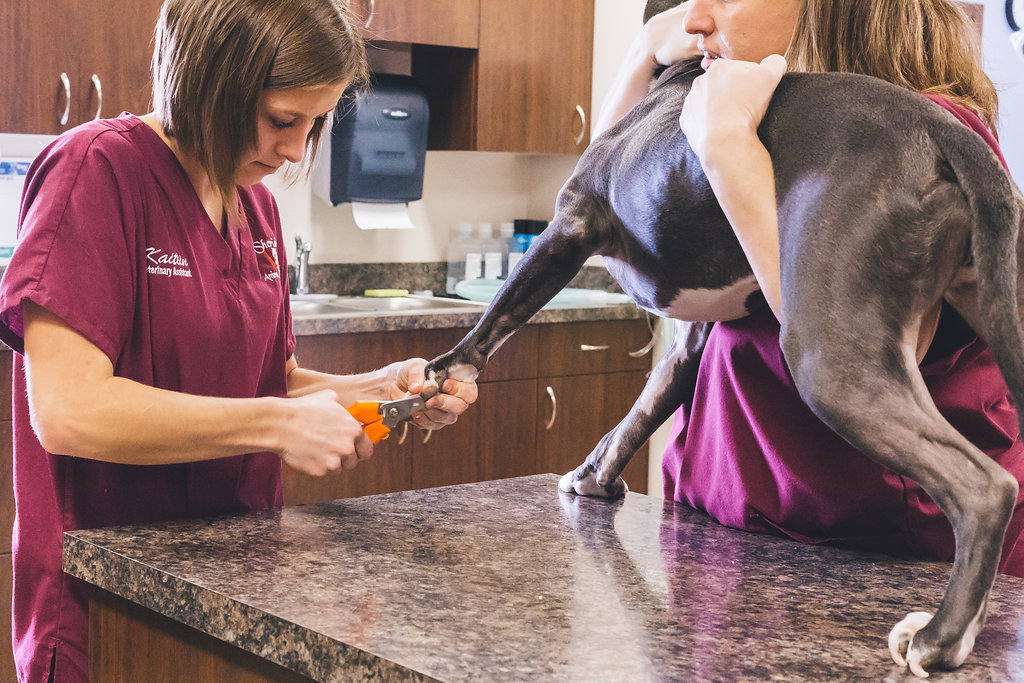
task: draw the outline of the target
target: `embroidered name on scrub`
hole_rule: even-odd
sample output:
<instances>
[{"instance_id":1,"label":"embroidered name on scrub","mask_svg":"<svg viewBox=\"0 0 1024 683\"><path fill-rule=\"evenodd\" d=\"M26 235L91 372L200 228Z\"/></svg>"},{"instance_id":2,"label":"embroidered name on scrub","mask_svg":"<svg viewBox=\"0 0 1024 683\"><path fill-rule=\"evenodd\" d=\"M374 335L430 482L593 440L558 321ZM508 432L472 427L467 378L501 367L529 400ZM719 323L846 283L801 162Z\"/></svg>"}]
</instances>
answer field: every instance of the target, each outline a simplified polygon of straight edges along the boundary
<instances>
[{"instance_id":1,"label":"embroidered name on scrub","mask_svg":"<svg viewBox=\"0 0 1024 683\"><path fill-rule=\"evenodd\" d=\"M261 239L253 243L254 249L258 259L265 261L271 265L273 269L269 272L263 273L264 277L264 281L272 281L280 279L280 268L278 261L277 243L276 239L271 238L269 239Z\"/></svg>"},{"instance_id":2,"label":"embroidered name on scrub","mask_svg":"<svg viewBox=\"0 0 1024 683\"><path fill-rule=\"evenodd\" d=\"M147 247L146 253L149 264L146 271L151 275L159 275L169 277L193 277L187 259L179 254L175 253L169 254L158 248Z\"/></svg>"}]
</instances>

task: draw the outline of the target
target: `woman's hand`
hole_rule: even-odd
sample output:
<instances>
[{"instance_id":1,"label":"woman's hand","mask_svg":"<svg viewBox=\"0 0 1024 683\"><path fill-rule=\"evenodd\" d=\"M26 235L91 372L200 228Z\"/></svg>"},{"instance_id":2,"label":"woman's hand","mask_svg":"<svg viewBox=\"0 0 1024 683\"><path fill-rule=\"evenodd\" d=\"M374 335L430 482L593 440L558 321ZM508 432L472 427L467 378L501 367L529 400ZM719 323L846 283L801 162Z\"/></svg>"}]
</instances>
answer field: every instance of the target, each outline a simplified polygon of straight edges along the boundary
<instances>
[{"instance_id":1,"label":"woman's hand","mask_svg":"<svg viewBox=\"0 0 1024 683\"><path fill-rule=\"evenodd\" d=\"M714 163L732 151L739 136L741 142L757 136L757 129L764 116L773 94L787 67L784 57L773 53L759 63L722 59L714 60L705 74L696 78L684 103L680 119L680 125L690 145L705 166L710 162Z\"/></svg>"},{"instance_id":2,"label":"woman's hand","mask_svg":"<svg viewBox=\"0 0 1024 683\"><path fill-rule=\"evenodd\" d=\"M424 410L414 415L412 421L415 426L425 429L435 430L456 422L458 418L477 398L477 384L472 381L461 381L449 378L444 383L439 393L427 400ZM386 389L386 396L390 399L397 399L409 394L416 394L422 391L426 383L424 370L427 363L424 359L414 358L398 364L394 379Z\"/></svg>"},{"instance_id":3,"label":"woman's hand","mask_svg":"<svg viewBox=\"0 0 1024 683\"><path fill-rule=\"evenodd\" d=\"M709 182L744 251L767 302L778 319L783 320L781 292L778 222L772 161L756 133L774 92L786 69L785 59L780 55L769 55L760 64L721 59L714 60L705 74L695 79L680 116L680 125L690 145L700 160Z\"/></svg>"},{"instance_id":4,"label":"woman's hand","mask_svg":"<svg viewBox=\"0 0 1024 683\"><path fill-rule=\"evenodd\" d=\"M339 469L352 469L362 460L370 458L373 453L373 445L360 423L342 406L335 391L325 389L285 402L289 415L286 427L281 433L282 447L280 451L281 458L293 469L314 476L320 476Z\"/></svg>"}]
</instances>

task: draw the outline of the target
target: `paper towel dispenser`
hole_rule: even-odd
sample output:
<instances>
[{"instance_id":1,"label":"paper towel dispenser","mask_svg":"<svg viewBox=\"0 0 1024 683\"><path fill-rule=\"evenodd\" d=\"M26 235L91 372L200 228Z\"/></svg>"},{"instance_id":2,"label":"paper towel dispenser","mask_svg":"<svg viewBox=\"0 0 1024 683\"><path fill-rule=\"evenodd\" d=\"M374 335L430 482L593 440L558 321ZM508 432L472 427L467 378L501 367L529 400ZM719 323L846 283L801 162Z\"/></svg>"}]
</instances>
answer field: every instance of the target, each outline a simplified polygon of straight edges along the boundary
<instances>
[{"instance_id":1,"label":"paper towel dispenser","mask_svg":"<svg viewBox=\"0 0 1024 683\"><path fill-rule=\"evenodd\" d=\"M425 164L429 114L426 96L411 77L391 74L373 74L369 90L343 100L331 132L318 152L318 161L313 176L313 189L316 194L334 205L346 202L403 203L421 199Z\"/></svg>"}]
</instances>

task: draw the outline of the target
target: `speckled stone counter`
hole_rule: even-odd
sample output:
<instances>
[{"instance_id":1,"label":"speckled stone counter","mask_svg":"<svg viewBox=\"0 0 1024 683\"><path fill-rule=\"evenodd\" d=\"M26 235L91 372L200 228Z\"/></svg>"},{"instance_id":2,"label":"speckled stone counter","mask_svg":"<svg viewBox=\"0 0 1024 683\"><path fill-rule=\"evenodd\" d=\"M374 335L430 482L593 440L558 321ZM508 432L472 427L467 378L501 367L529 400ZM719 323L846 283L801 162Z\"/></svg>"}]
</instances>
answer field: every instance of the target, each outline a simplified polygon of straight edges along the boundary
<instances>
[{"instance_id":1,"label":"speckled stone counter","mask_svg":"<svg viewBox=\"0 0 1024 683\"><path fill-rule=\"evenodd\" d=\"M909 561L826 547L815 547L726 529L691 509L632 493L619 502L578 498L558 493L554 474L517 479L384 495L205 521L75 532L65 535L65 569L90 583L317 680L564 681L732 681L913 680L890 661L885 642L889 630L908 610L933 609L942 596L949 565ZM958 672L934 674L933 681L1024 681L1024 581L1000 575L990 605L988 623L966 665Z\"/></svg>"},{"instance_id":2,"label":"speckled stone counter","mask_svg":"<svg viewBox=\"0 0 1024 683\"><path fill-rule=\"evenodd\" d=\"M293 316L293 332L299 336L347 333L473 327L483 314L485 307L468 304L469 310L438 313L390 312L380 312L352 315ZM645 314L632 303L611 305L564 308L545 308L533 316L528 324L612 320L628 320L642 318Z\"/></svg>"}]
</instances>

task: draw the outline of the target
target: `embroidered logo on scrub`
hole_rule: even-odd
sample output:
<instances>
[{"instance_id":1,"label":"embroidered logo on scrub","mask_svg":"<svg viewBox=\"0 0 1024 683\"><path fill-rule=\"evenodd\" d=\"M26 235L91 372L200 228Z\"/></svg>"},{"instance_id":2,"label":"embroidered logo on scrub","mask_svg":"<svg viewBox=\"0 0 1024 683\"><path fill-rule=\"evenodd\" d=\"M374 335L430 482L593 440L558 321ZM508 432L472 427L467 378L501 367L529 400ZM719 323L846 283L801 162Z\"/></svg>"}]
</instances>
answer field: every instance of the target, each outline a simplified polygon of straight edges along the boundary
<instances>
[{"instance_id":1,"label":"embroidered logo on scrub","mask_svg":"<svg viewBox=\"0 0 1024 683\"><path fill-rule=\"evenodd\" d=\"M168 253L159 248L147 247L146 254L148 263L147 270L148 274L169 277L193 277L189 264L186 258L175 252Z\"/></svg>"},{"instance_id":2,"label":"embroidered logo on scrub","mask_svg":"<svg viewBox=\"0 0 1024 683\"><path fill-rule=\"evenodd\" d=\"M270 272L264 272L264 281L272 281L280 279L280 267L278 261L277 243L275 239L261 239L253 243L255 252L260 263L267 263L274 269Z\"/></svg>"}]
</instances>

